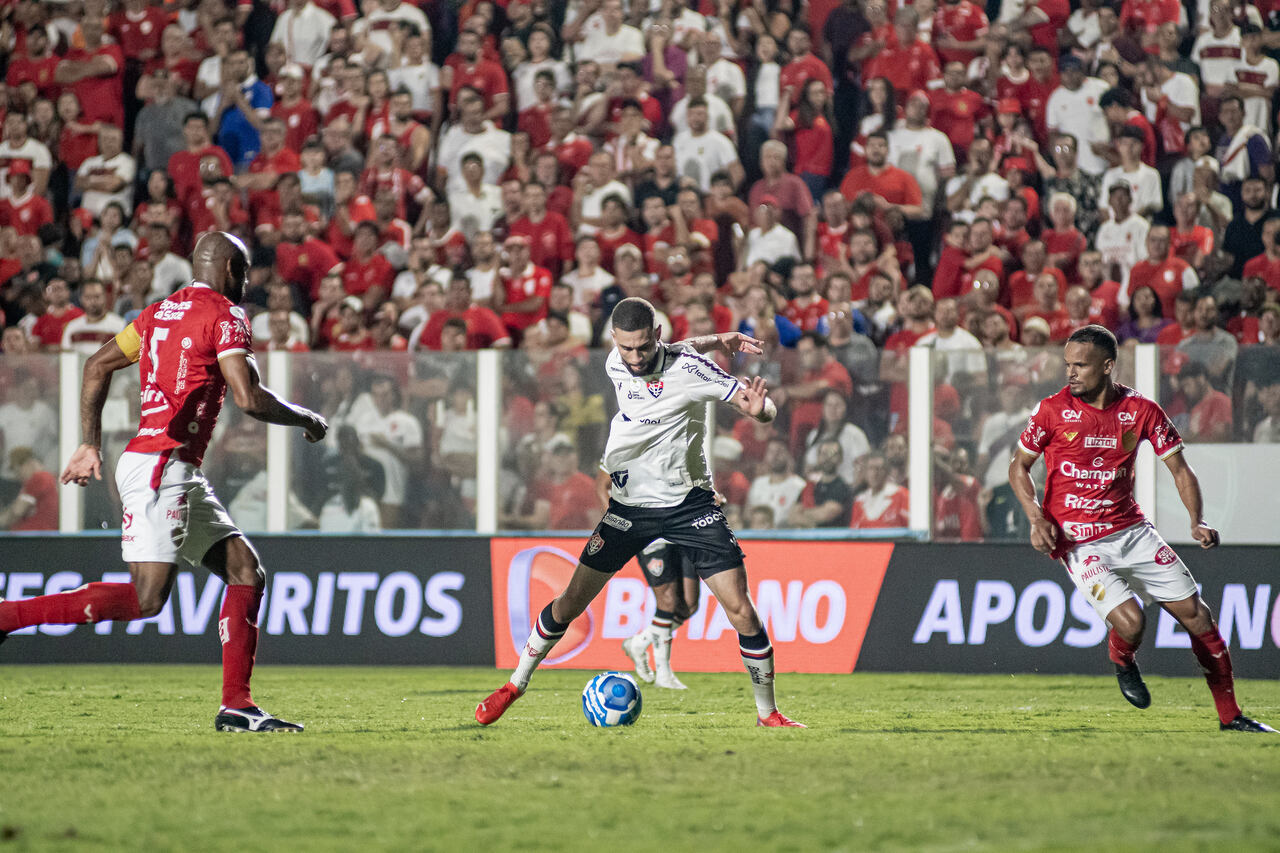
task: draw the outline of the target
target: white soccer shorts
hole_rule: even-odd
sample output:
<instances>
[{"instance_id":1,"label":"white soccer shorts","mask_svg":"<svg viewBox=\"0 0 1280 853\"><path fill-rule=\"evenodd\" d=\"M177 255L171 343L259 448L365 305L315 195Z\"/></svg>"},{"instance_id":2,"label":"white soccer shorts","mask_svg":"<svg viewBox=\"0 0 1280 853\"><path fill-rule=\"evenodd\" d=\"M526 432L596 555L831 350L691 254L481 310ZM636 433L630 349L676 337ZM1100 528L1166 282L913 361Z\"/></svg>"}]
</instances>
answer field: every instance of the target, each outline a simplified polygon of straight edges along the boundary
<instances>
[{"instance_id":1,"label":"white soccer shorts","mask_svg":"<svg viewBox=\"0 0 1280 853\"><path fill-rule=\"evenodd\" d=\"M227 537L241 534L198 467L178 460L167 454L126 452L121 456L116 469L116 480L123 507L122 534L122 554L125 562L148 562L177 563L179 558L199 566L211 546Z\"/></svg>"},{"instance_id":2,"label":"white soccer shorts","mask_svg":"<svg viewBox=\"0 0 1280 853\"><path fill-rule=\"evenodd\" d=\"M1104 621L1110 611L1135 594L1145 603L1185 600L1199 590L1188 568L1148 521L1099 539L1077 545L1062 560L1075 585Z\"/></svg>"}]
</instances>

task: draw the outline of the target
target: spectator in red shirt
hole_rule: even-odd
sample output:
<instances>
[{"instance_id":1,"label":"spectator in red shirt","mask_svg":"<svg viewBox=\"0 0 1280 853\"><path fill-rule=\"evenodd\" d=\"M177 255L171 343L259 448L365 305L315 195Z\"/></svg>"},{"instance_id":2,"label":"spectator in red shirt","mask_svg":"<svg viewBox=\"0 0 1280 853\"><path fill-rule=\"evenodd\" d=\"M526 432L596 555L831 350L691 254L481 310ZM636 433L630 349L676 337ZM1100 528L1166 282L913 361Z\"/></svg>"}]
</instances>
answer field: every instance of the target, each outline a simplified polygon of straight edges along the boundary
<instances>
[{"instance_id":1,"label":"spectator in red shirt","mask_svg":"<svg viewBox=\"0 0 1280 853\"><path fill-rule=\"evenodd\" d=\"M1198 288L1200 284L1198 276L1186 261L1171 254L1171 245L1168 226L1154 224L1148 231L1146 242L1147 258L1135 264L1130 272L1129 281L1122 300L1126 305L1132 293L1142 286L1151 286L1158 294L1163 305L1171 304L1182 291Z\"/></svg>"},{"instance_id":2,"label":"spectator in red shirt","mask_svg":"<svg viewBox=\"0 0 1280 853\"><path fill-rule=\"evenodd\" d=\"M1024 322L1037 317L1043 319L1048 325L1050 342L1062 342L1074 331L1069 314L1062 306L1059 296L1059 281L1047 270L1038 275L1035 279L1033 294L1035 300L1024 315Z\"/></svg>"},{"instance_id":3,"label":"spectator in red shirt","mask_svg":"<svg viewBox=\"0 0 1280 853\"><path fill-rule=\"evenodd\" d=\"M124 56L119 46L104 41L105 21L97 15L87 15L80 23L85 47L69 51L55 69L55 82L72 86L81 103L86 121L102 120L122 129L125 125L123 90Z\"/></svg>"},{"instance_id":4,"label":"spectator in red shirt","mask_svg":"<svg viewBox=\"0 0 1280 853\"><path fill-rule=\"evenodd\" d=\"M319 297L319 287L323 277L340 264L340 259L327 244L309 235L306 217L301 208L291 208L283 213L281 234L282 240L275 248L276 269L282 280L298 286L312 301Z\"/></svg>"},{"instance_id":5,"label":"spectator in red shirt","mask_svg":"<svg viewBox=\"0 0 1280 853\"><path fill-rule=\"evenodd\" d=\"M1200 209L1200 199L1192 192L1186 192L1174 200L1173 208L1175 224L1170 233L1171 249L1173 254L1188 262L1198 272L1204 269L1204 262L1213 253L1215 246L1215 236L1213 230L1206 226L1198 224ZM1275 286L1280 290L1280 278Z\"/></svg>"},{"instance_id":6,"label":"spectator in red shirt","mask_svg":"<svg viewBox=\"0 0 1280 853\"><path fill-rule=\"evenodd\" d=\"M37 94L41 97L55 99L60 89L55 80L55 72L60 60L54 53L45 26L37 25L29 28L26 33L25 45L26 53L11 55L5 80L10 89L17 91L20 84L31 83L35 85Z\"/></svg>"},{"instance_id":7,"label":"spectator in red shirt","mask_svg":"<svg viewBox=\"0 0 1280 853\"><path fill-rule=\"evenodd\" d=\"M809 331L802 334L795 347L799 360L801 374L777 392L784 405L791 404L791 415L789 445L793 458L802 455L805 437L822 421L823 400L829 391L836 391L847 399L853 392L852 379L848 371L832 354L826 337L818 332Z\"/></svg>"},{"instance_id":8,"label":"spectator in red shirt","mask_svg":"<svg viewBox=\"0 0 1280 853\"><path fill-rule=\"evenodd\" d=\"M545 446L542 462L541 472L533 481L526 506L510 513L504 513L501 521L504 528L536 530L585 530L597 523L603 509L592 478L577 468L577 448L567 435L557 434Z\"/></svg>"},{"instance_id":9,"label":"spectator in red shirt","mask_svg":"<svg viewBox=\"0 0 1280 853\"><path fill-rule=\"evenodd\" d=\"M0 199L0 228L13 227L19 236L37 236L40 228L53 222L52 206L46 198L35 193L32 183L32 168L29 160L12 160L6 178L10 190L8 198Z\"/></svg>"},{"instance_id":10,"label":"spectator in red shirt","mask_svg":"<svg viewBox=\"0 0 1280 853\"><path fill-rule=\"evenodd\" d=\"M71 294L67 281L60 277L53 277L44 287L44 297L47 310L36 320L31 333L37 344L47 350L56 350L60 349L65 327L71 320L84 314L83 310L70 303Z\"/></svg>"},{"instance_id":11,"label":"spectator in red shirt","mask_svg":"<svg viewBox=\"0 0 1280 853\"><path fill-rule=\"evenodd\" d=\"M796 108L787 116L780 115L775 129L790 132L794 159L794 170L809 187L815 203L820 204L832 173L834 155L832 127L827 117L830 97L824 83L816 78L810 78L802 87L802 96Z\"/></svg>"},{"instance_id":12,"label":"spectator in red shirt","mask_svg":"<svg viewBox=\"0 0 1280 853\"><path fill-rule=\"evenodd\" d=\"M1087 250L1081 254L1078 265L1080 283L1090 294L1090 316L1093 321L1115 331L1120 320L1120 314L1118 301L1119 283L1105 279L1101 252L1094 250Z\"/></svg>"},{"instance_id":13,"label":"spectator in red shirt","mask_svg":"<svg viewBox=\"0 0 1280 853\"><path fill-rule=\"evenodd\" d=\"M1261 235L1264 252L1246 262L1243 268L1243 279L1255 277L1262 279L1271 290L1280 293L1280 218L1273 217L1263 222Z\"/></svg>"},{"instance_id":14,"label":"spectator in red shirt","mask_svg":"<svg viewBox=\"0 0 1280 853\"><path fill-rule=\"evenodd\" d=\"M108 26L111 35L119 45L126 59L141 63L147 63L159 56L163 31L169 23L169 17L160 6L149 5L148 0L123 0L122 7L110 17Z\"/></svg>"},{"instance_id":15,"label":"spectator in red shirt","mask_svg":"<svg viewBox=\"0 0 1280 853\"><path fill-rule=\"evenodd\" d=\"M764 197L771 196L776 200L782 224L796 234L805 257L812 257L815 249L818 212L818 207L814 203L812 194L803 180L786 169L788 150L784 143L772 139L765 142L760 149L760 162L762 177L752 185L748 197L748 208L754 211L759 207Z\"/></svg>"},{"instance_id":16,"label":"spectator in red shirt","mask_svg":"<svg viewBox=\"0 0 1280 853\"><path fill-rule=\"evenodd\" d=\"M891 83L901 103L910 92L926 89L943 75L934 48L919 38L919 16L913 7L905 6L897 10L894 19L894 36L864 69L864 74L874 77L884 77Z\"/></svg>"},{"instance_id":17,"label":"spectator in red shirt","mask_svg":"<svg viewBox=\"0 0 1280 853\"><path fill-rule=\"evenodd\" d=\"M946 135L952 144L958 164L965 161L968 148L973 142L979 121L989 112L980 94L967 86L967 65L960 62L947 62L943 69L943 88L927 90L930 102L930 114L932 126ZM964 4L969 4L969 0L960 0Z\"/></svg>"},{"instance_id":18,"label":"spectator in red shirt","mask_svg":"<svg viewBox=\"0 0 1280 853\"><path fill-rule=\"evenodd\" d=\"M330 350L344 352L368 351L375 349L376 344L372 334L364 323L365 305L358 296L347 296L340 302L338 321L330 342Z\"/></svg>"},{"instance_id":19,"label":"spectator in red shirt","mask_svg":"<svg viewBox=\"0 0 1280 853\"><path fill-rule=\"evenodd\" d=\"M250 164L247 173L237 176L233 181L240 189L248 192L250 211L256 221L261 217L267 207L280 207L275 188L278 178L284 173L295 173L301 168L300 155L286 146L287 126L281 118L271 117L262 123L261 134L262 148Z\"/></svg>"},{"instance_id":20,"label":"spectator in red shirt","mask_svg":"<svg viewBox=\"0 0 1280 853\"><path fill-rule=\"evenodd\" d=\"M26 447L14 447L9 450L9 467L17 476L22 485L19 493L10 505L0 512L0 529L15 531L57 530L59 521L58 502L58 484L53 474L44 467L31 449Z\"/></svg>"},{"instance_id":21,"label":"spectator in red shirt","mask_svg":"<svg viewBox=\"0 0 1280 853\"><path fill-rule=\"evenodd\" d=\"M829 95L834 92L834 84L830 69L821 59L812 53L812 42L808 32L799 27L793 27L787 35L787 47L792 60L781 69L779 80L779 92L781 97L778 109L783 114L789 112L791 106L798 102L804 85L809 79L815 78L822 81Z\"/></svg>"},{"instance_id":22,"label":"spectator in red shirt","mask_svg":"<svg viewBox=\"0 0 1280 853\"><path fill-rule=\"evenodd\" d=\"M551 131L552 115L556 105L556 82L555 73L548 69L542 69L535 73L534 82L535 103L520 111L517 120L517 129L529 134L531 144L535 149L545 147L551 140Z\"/></svg>"},{"instance_id":23,"label":"spectator in red shirt","mask_svg":"<svg viewBox=\"0 0 1280 853\"><path fill-rule=\"evenodd\" d=\"M1154 168L1156 164L1157 148L1154 128L1143 113L1133 108L1133 100L1128 91L1120 88L1112 88L1103 94L1099 101L1099 105L1113 130L1113 138L1124 126L1134 126L1141 132L1143 141L1140 159L1143 163ZM1120 162L1117 157L1111 160L1113 165Z\"/></svg>"},{"instance_id":24,"label":"spectator in red shirt","mask_svg":"<svg viewBox=\"0 0 1280 853\"><path fill-rule=\"evenodd\" d=\"M1030 121L1037 140L1042 144L1048 139L1047 116L1047 105L1049 97L1059 85L1059 77L1055 70L1053 55L1044 47L1036 47L1027 53L1027 67L1030 72L1029 77L1015 89L1013 96L1022 104L1024 116Z\"/></svg>"},{"instance_id":25,"label":"spectator in red shirt","mask_svg":"<svg viewBox=\"0 0 1280 853\"><path fill-rule=\"evenodd\" d=\"M477 33L464 29L457 37L457 52L446 59L446 66L442 73L443 82L449 89L449 107L456 107L458 93L464 88L474 88L483 95L486 110L484 117L501 123L506 119L510 99L506 73L500 64L484 57L480 54L481 40Z\"/></svg>"},{"instance_id":26,"label":"spectator in red shirt","mask_svg":"<svg viewBox=\"0 0 1280 853\"><path fill-rule=\"evenodd\" d=\"M1047 253L1045 244L1038 240L1032 240L1025 245L1021 254L1022 269L1009 276L1008 288L1010 301L1009 306L1019 317L1027 308L1036 305L1035 289L1041 273L1050 274L1058 284L1058 299L1064 295L1067 287L1066 277L1061 271L1047 265Z\"/></svg>"},{"instance_id":27,"label":"spectator in red shirt","mask_svg":"<svg viewBox=\"0 0 1280 853\"><path fill-rule=\"evenodd\" d=\"M817 291L817 281L813 265L805 261L792 267L790 281L791 289L794 295L788 302L782 314L804 332L826 332L826 319L829 308L828 300L822 297Z\"/></svg>"},{"instance_id":28,"label":"spectator in red shirt","mask_svg":"<svg viewBox=\"0 0 1280 853\"><path fill-rule=\"evenodd\" d=\"M536 265L548 269L557 280L574 254L574 239L567 220L562 214L547 210L547 188L537 181L528 181L522 191L523 215L510 224L509 233L526 237L529 241L531 261Z\"/></svg>"},{"instance_id":29,"label":"spectator in red shirt","mask_svg":"<svg viewBox=\"0 0 1280 853\"><path fill-rule=\"evenodd\" d=\"M198 194L203 186L200 170L201 161L206 157L215 157L221 167L220 175L229 176L233 174L233 165L227 153L211 141L208 117L204 113L196 112L188 115L184 121L182 130L186 149L170 156L167 171L173 183L175 194L179 202L185 205L193 193Z\"/></svg>"},{"instance_id":30,"label":"spectator in red shirt","mask_svg":"<svg viewBox=\"0 0 1280 853\"><path fill-rule=\"evenodd\" d=\"M530 259L530 247L528 238L518 235L510 235L505 242L508 265L500 287L495 287L493 308L498 312L511 337L517 341L525 330L545 317L553 279L546 269L536 266Z\"/></svg>"},{"instance_id":31,"label":"spectator in red shirt","mask_svg":"<svg viewBox=\"0 0 1280 853\"><path fill-rule=\"evenodd\" d=\"M934 272L932 283L932 289L935 299L958 298L965 295L970 278L965 267L965 261L969 258L966 249L969 233L969 224L959 220L953 220L944 235L938 265Z\"/></svg>"},{"instance_id":32,"label":"spectator in red shirt","mask_svg":"<svg viewBox=\"0 0 1280 853\"><path fill-rule=\"evenodd\" d=\"M294 152L300 154L306 141L319 131L319 116L311 102L303 94L303 80L305 73L300 65L291 63L284 66L279 73L280 80L279 84L280 98L271 106L271 116L284 122L286 130L285 147Z\"/></svg>"},{"instance_id":33,"label":"spectator in red shirt","mask_svg":"<svg viewBox=\"0 0 1280 853\"><path fill-rule=\"evenodd\" d=\"M361 297L366 310L372 311L389 296L395 273L389 262L378 251L380 237L377 225L370 221L363 221L355 227L352 257L344 264L343 277L344 290L347 294Z\"/></svg>"},{"instance_id":34,"label":"spectator in red shirt","mask_svg":"<svg viewBox=\"0 0 1280 853\"><path fill-rule=\"evenodd\" d=\"M1198 442L1223 442L1231 440L1233 428L1233 408L1231 400L1224 392L1214 389L1210 381L1208 369L1202 364L1193 360L1183 365L1179 371L1177 379L1178 388L1185 400L1189 409L1187 425L1181 432L1186 440Z\"/></svg>"},{"instance_id":35,"label":"spectator in red shirt","mask_svg":"<svg viewBox=\"0 0 1280 853\"><path fill-rule=\"evenodd\" d=\"M983 8L969 0L945 0L935 13L932 26L933 32L933 42L943 63L959 62L965 67L980 55L985 47L989 21Z\"/></svg>"},{"instance_id":36,"label":"spectator in red shirt","mask_svg":"<svg viewBox=\"0 0 1280 853\"><path fill-rule=\"evenodd\" d=\"M861 192L869 192L875 197L877 209L882 213L895 209L908 219L924 219L927 215L922 206L922 195L918 182L911 174L888 163L889 146L887 133L881 130L869 134L866 145L867 163L848 172L841 185L841 192L851 203Z\"/></svg>"},{"instance_id":37,"label":"spectator in red shirt","mask_svg":"<svg viewBox=\"0 0 1280 853\"><path fill-rule=\"evenodd\" d=\"M470 283L465 276L457 276L452 279L446 291L444 307L432 313L422 328L417 340L410 343L411 348L423 348L433 350L444 350L443 344L445 325L458 320L465 323L464 345L467 350L494 348L509 348L513 342L500 318L490 308L472 304Z\"/></svg>"},{"instance_id":38,"label":"spectator in red shirt","mask_svg":"<svg viewBox=\"0 0 1280 853\"><path fill-rule=\"evenodd\" d=\"M1049 198L1049 211L1052 227L1043 231L1041 237L1048 254L1047 265L1061 270L1069 283L1079 281L1079 272L1077 267L1080 256L1087 248L1087 241L1075 224L1077 205L1075 197L1063 192L1056 192Z\"/></svg>"},{"instance_id":39,"label":"spectator in red shirt","mask_svg":"<svg viewBox=\"0 0 1280 853\"><path fill-rule=\"evenodd\" d=\"M934 498L934 538L943 540L980 541L983 533L978 503L979 483L975 478L959 471L965 457L963 448L957 448L954 453L941 443L933 446Z\"/></svg>"}]
</instances>

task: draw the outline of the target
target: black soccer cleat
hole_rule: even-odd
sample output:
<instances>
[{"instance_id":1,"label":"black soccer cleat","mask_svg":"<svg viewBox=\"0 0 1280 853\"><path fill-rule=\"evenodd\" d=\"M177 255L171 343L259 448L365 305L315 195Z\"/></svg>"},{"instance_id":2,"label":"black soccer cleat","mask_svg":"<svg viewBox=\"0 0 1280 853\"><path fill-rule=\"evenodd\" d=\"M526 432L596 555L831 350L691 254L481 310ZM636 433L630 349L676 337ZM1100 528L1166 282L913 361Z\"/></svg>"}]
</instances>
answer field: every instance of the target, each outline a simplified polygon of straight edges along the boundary
<instances>
[{"instance_id":1,"label":"black soccer cleat","mask_svg":"<svg viewBox=\"0 0 1280 853\"><path fill-rule=\"evenodd\" d=\"M221 708L215 719L215 729L219 731L248 733L271 732L297 733L304 730L303 725L289 722L276 718L256 706L239 709Z\"/></svg>"},{"instance_id":2,"label":"black soccer cleat","mask_svg":"<svg viewBox=\"0 0 1280 853\"><path fill-rule=\"evenodd\" d=\"M1136 662L1126 667L1116 664L1116 675L1120 689L1126 700L1139 709L1145 709L1151 705L1151 697L1143 679L1139 668Z\"/></svg>"},{"instance_id":3,"label":"black soccer cleat","mask_svg":"<svg viewBox=\"0 0 1280 853\"><path fill-rule=\"evenodd\" d=\"M1220 723L1220 731L1235 731L1255 733L1276 733L1277 730L1265 724L1248 717L1241 714L1228 723Z\"/></svg>"}]
</instances>

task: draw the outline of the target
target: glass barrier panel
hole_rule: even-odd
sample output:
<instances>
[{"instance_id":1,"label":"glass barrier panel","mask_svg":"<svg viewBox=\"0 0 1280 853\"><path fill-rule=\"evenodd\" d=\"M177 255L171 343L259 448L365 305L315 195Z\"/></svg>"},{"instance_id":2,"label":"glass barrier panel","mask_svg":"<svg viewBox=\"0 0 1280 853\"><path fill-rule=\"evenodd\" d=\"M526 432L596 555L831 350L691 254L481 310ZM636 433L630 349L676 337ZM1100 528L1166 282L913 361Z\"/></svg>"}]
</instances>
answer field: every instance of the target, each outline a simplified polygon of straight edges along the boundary
<instances>
[{"instance_id":1,"label":"glass barrier panel","mask_svg":"<svg viewBox=\"0 0 1280 853\"><path fill-rule=\"evenodd\" d=\"M1161 345L1159 349L1160 385L1159 401L1187 443L1268 443L1280 441L1280 346L1260 343L1240 344L1233 335L1219 328L1211 332L1192 333L1176 345Z\"/></svg>"},{"instance_id":2,"label":"glass barrier panel","mask_svg":"<svg viewBox=\"0 0 1280 853\"><path fill-rule=\"evenodd\" d=\"M376 352L351 353L322 352L291 355L290 399L321 413L329 422L329 436L319 444L308 443L300 430L291 431L290 490L287 518L289 529L318 529L325 532L370 532L386 529L475 529L475 353Z\"/></svg>"},{"instance_id":3,"label":"glass barrier panel","mask_svg":"<svg viewBox=\"0 0 1280 853\"><path fill-rule=\"evenodd\" d=\"M58 356L54 354L0 356L0 509L10 508L20 493L42 496L23 518L8 518L10 530L57 530L59 523L56 487L52 489L53 495L49 497L49 475L56 479L61 473L59 449L60 388Z\"/></svg>"}]
</instances>

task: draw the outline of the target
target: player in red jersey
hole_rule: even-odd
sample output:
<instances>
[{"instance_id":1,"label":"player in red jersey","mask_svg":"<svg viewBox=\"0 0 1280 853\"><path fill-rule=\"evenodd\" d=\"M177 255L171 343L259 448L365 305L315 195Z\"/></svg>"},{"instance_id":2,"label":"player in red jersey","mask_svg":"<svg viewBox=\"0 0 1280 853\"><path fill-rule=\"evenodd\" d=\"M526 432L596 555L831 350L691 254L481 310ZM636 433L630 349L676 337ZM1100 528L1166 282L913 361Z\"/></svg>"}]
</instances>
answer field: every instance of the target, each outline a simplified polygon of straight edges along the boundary
<instances>
[{"instance_id":1,"label":"player in red jersey","mask_svg":"<svg viewBox=\"0 0 1280 853\"><path fill-rule=\"evenodd\" d=\"M1010 484L1031 523L1031 543L1035 549L1062 561L1078 590L1109 626L1109 653L1124 697L1138 708L1148 708L1151 699L1134 658L1144 631L1144 613L1133 596L1159 604L1185 628L1214 699L1222 730L1274 733L1273 729L1242 714L1235 700L1231 662L1227 646L1187 567L1145 518L1134 497L1133 474L1138 445L1145 439L1172 473L1179 494L1190 515L1192 536L1204 549L1219 545L1219 533L1205 523L1199 482L1182 454L1182 438L1159 405L1113 380L1117 351L1116 337L1102 326L1090 325L1072 334L1064 349L1068 386L1037 404L1009 468ZM1030 470L1043 452L1048 470L1043 503L1039 503Z\"/></svg>"},{"instance_id":2,"label":"player in red jersey","mask_svg":"<svg viewBox=\"0 0 1280 853\"><path fill-rule=\"evenodd\" d=\"M214 722L218 731L301 732L302 726L277 719L255 706L249 687L258 637L257 618L266 579L256 552L230 518L199 468L228 387L241 410L263 422L302 427L308 440L321 441L328 427L321 416L283 401L260 384L244 312L238 306L248 279L249 252L236 237L215 231L199 238L192 257L195 282L149 308L86 362L81 402L82 439L61 477L61 483L82 485L101 477L102 412L113 374L139 361L142 383L140 426L117 465L116 479L123 506L123 557L129 564L132 583L91 583L74 591L0 604L0 633L40 624L81 624L109 620L126 621L154 616L165 606L180 558L204 565L228 584L219 623L223 665L223 702Z\"/></svg>"}]
</instances>

